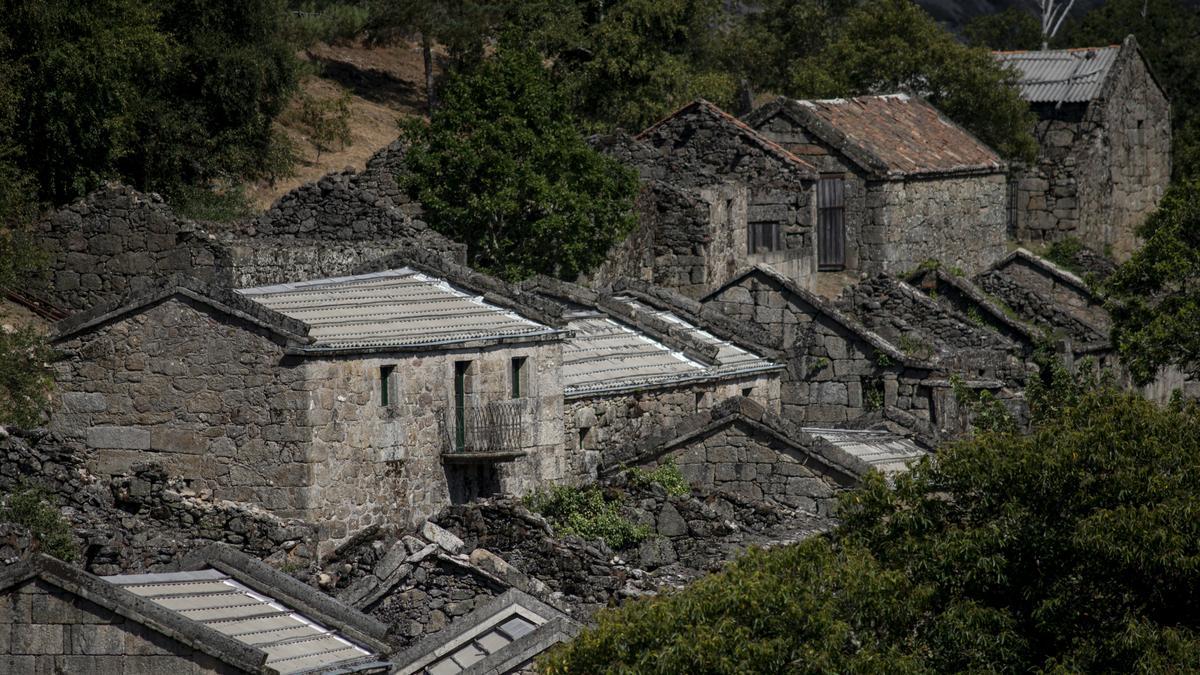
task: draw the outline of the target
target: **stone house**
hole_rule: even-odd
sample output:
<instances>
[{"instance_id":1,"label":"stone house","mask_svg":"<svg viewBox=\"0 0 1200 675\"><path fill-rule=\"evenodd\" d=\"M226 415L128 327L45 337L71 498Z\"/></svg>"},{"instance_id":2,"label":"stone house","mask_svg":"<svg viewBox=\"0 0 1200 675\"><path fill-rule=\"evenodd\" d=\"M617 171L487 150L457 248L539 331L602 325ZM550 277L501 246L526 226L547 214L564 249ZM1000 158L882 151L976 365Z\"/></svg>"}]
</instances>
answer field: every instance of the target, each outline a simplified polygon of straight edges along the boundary
<instances>
[{"instance_id":1,"label":"stone house","mask_svg":"<svg viewBox=\"0 0 1200 675\"><path fill-rule=\"evenodd\" d=\"M536 278L524 286L548 300L563 304L566 326L573 334L563 344L564 441L569 454L583 458L588 478L628 460L642 443L731 397L742 396L771 411L779 411L781 364L763 356L764 350L749 341L733 338L731 331L716 324L711 316L691 313L679 306L688 300L667 291L652 295L635 288L593 290L546 278Z\"/></svg>"},{"instance_id":2,"label":"stone house","mask_svg":"<svg viewBox=\"0 0 1200 675\"><path fill-rule=\"evenodd\" d=\"M734 397L688 418L640 447L631 463L645 465L672 460L693 487L708 492L715 490L754 500L769 500L822 516L833 515L838 494L855 486L868 471L875 470L891 476L928 453L907 437L882 429L832 429L801 427L768 410L750 398Z\"/></svg>"},{"instance_id":3,"label":"stone house","mask_svg":"<svg viewBox=\"0 0 1200 675\"><path fill-rule=\"evenodd\" d=\"M8 673L124 673L132 675L244 673L275 675L283 673L324 672L384 674L391 672L390 647L381 640L387 627L278 571L227 546L215 544L189 554L170 572L99 577L40 553L0 571L0 671Z\"/></svg>"},{"instance_id":4,"label":"stone house","mask_svg":"<svg viewBox=\"0 0 1200 675\"><path fill-rule=\"evenodd\" d=\"M234 291L174 278L130 301L103 306L58 324L55 344L67 357L57 365L58 393L50 428L87 445L92 469L101 476L127 472L134 463L153 461L219 498L257 504L279 515L321 523L322 550L371 524L412 525L423 521L446 504L496 492L521 494L532 486L564 480L572 473L563 450L561 362L565 330L547 302L459 267L391 267L383 260L383 272Z\"/></svg>"},{"instance_id":5,"label":"stone house","mask_svg":"<svg viewBox=\"0 0 1200 675\"><path fill-rule=\"evenodd\" d=\"M798 278L806 278L813 268L816 171L810 164L762 137L744 123L704 100L694 101L636 136L601 137L593 139L593 145L639 171L645 187L639 203L639 227L609 254L608 263L593 275L593 282L606 283L622 277L642 280L696 298L747 265L766 262Z\"/></svg>"},{"instance_id":6,"label":"stone house","mask_svg":"<svg viewBox=\"0 0 1200 675\"><path fill-rule=\"evenodd\" d=\"M1037 117L1034 134L1041 146L1035 164L1016 168L1013 174L1011 232L1016 239L1033 244L1072 238L1124 261L1139 245L1135 230L1155 208L1169 184L1171 173L1171 120L1169 100L1132 35L1120 45L1084 49L998 52L994 58L1016 70L1021 94Z\"/></svg>"},{"instance_id":7,"label":"stone house","mask_svg":"<svg viewBox=\"0 0 1200 675\"><path fill-rule=\"evenodd\" d=\"M780 98L749 113L744 120L763 136L815 166L820 175L816 196L816 270L852 281L860 273L896 273L909 270L932 258L975 274L1004 254L1006 235L1006 165L996 153L922 99L902 94L827 100L796 100Z\"/></svg>"}]
</instances>

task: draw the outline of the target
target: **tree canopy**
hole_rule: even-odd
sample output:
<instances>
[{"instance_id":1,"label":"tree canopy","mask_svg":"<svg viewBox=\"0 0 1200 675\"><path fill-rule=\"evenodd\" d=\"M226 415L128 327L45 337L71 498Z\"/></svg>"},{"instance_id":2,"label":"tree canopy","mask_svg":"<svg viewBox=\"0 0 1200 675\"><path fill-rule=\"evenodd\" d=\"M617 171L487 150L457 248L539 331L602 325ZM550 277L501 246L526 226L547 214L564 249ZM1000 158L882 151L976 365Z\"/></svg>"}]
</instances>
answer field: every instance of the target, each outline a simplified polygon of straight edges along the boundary
<instances>
[{"instance_id":1,"label":"tree canopy","mask_svg":"<svg viewBox=\"0 0 1200 675\"><path fill-rule=\"evenodd\" d=\"M37 199L60 204L94 189L103 180L117 178L140 188L167 192L219 178L244 179L268 170L275 159L271 123L295 85L295 60L281 24L287 15L283 0L196 1L102 0L84 3L61 0L0 0L0 59L7 76L8 145L2 157L9 170L28 176Z\"/></svg>"},{"instance_id":2,"label":"tree canopy","mask_svg":"<svg viewBox=\"0 0 1200 675\"><path fill-rule=\"evenodd\" d=\"M1147 220L1138 232L1145 244L1106 281L1105 290L1109 294L1108 305L1113 321L1113 338L1123 361L1138 382L1150 382L1163 367L1176 366L1193 373L1200 373L1200 291L1195 280L1200 279L1200 181L1187 181L1173 186L1164 197L1159 208Z\"/></svg>"},{"instance_id":3,"label":"tree canopy","mask_svg":"<svg viewBox=\"0 0 1200 675\"><path fill-rule=\"evenodd\" d=\"M403 137L409 146L398 178L402 186L423 203L424 216L435 229L467 245L472 264L512 280L538 273L571 278L601 262L612 244L620 240L633 227L632 201L639 187L635 173L589 147L579 132L562 93L545 68L540 55L529 49L503 47L476 68L455 73L444 86L442 102L428 123L413 119L404 126Z\"/></svg>"},{"instance_id":4,"label":"tree canopy","mask_svg":"<svg viewBox=\"0 0 1200 675\"><path fill-rule=\"evenodd\" d=\"M1127 35L1134 34L1150 65L1171 101L1173 143L1172 154L1173 176L1177 181L1200 178L1200 49L1196 48L1200 35L1200 8L1185 5L1179 0L1109 0L1091 11L1059 38L1066 47L1090 47L1121 43Z\"/></svg>"},{"instance_id":5,"label":"tree canopy","mask_svg":"<svg viewBox=\"0 0 1200 675\"><path fill-rule=\"evenodd\" d=\"M1200 469L1200 414L1193 406L1162 407L1109 386L1081 388L1060 383L1053 388L1053 404L1043 403L1031 433L982 432L970 440L941 448L935 461L926 460L892 486L876 475L842 501L844 524L829 536L770 551L753 551L724 570L681 591L600 613L597 626L548 656L541 665L548 673L937 672L1115 671L1136 672L1190 671L1200 667L1200 619L1193 610L1200 596L1200 485L1193 478Z\"/></svg>"}]
</instances>

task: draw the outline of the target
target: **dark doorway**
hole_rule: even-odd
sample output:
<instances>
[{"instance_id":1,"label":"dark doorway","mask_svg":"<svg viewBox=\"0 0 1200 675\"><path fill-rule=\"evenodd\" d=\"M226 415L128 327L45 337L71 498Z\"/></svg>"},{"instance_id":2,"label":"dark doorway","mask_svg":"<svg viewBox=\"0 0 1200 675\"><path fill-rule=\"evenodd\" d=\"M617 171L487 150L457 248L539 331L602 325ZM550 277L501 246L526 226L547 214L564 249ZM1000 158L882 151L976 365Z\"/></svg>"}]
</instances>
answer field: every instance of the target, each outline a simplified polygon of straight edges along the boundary
<instances>
[{"instance_id":1,"label":"dark doorway","mask_svg":"<svg viewBox=\"0 0 1200 675\"><path fill-rule=\"evenodd\" d=\"M446 466L446 474L449 490L451 504L464 504L485 497L494 496L500 494L500 485L496 466L491 463L474 463L470 464L455 464Z\"/></svg>"}]
</instances>

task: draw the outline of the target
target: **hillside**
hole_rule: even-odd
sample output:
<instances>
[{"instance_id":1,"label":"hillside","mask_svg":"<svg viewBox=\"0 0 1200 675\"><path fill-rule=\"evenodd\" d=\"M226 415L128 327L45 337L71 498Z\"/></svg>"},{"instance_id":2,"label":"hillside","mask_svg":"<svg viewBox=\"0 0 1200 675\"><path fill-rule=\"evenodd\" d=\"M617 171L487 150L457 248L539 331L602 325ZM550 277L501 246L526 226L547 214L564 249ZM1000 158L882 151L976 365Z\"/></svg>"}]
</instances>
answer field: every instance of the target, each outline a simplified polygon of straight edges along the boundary
<instances>
[{"instance_id":1,"label":"hillside","mask_svg":"<svg viewBox=\"0 0 1200 675\"><path fill-rule=\"evenodd\" d=\"M916 0L919 4L938 20L956 31L972 18L982 15L1001 12L1011 7L1023 8L1032 13L1036 13L1038 4L1036 0ZM1105 0L1078 0L1071 13L1073 17L1080 17L1093 8L1103 4ZM1200 0L1183 0L1183 4L1191 6L1200 6Z\"/></svg>"},{"instance_id":2,"label":"hillside","mask_svg":"<svg viewBox=\"0 0 1200 675\"><path fill-rule=\"evenodd\" d=\"M275 124L296 144L301 159L294 168L294 175L274 182L262 181L247 188L247 196L255 210L265 210L278 198L292 189L330 172L349 168L362 169L369 156L397 138L397 119L407 116L423 114L425 102L423 64L419 46L403 42L389 47L368 47L361 45L332 46L320 44L299 55L316 72L303 78L298 91ZM319 153L299 116L305 96L320 103L337 99L344 92L349 92L349 113L347 118L351 141L343 146L337 143L328 151Z\"/></svg>"}]
</instances>

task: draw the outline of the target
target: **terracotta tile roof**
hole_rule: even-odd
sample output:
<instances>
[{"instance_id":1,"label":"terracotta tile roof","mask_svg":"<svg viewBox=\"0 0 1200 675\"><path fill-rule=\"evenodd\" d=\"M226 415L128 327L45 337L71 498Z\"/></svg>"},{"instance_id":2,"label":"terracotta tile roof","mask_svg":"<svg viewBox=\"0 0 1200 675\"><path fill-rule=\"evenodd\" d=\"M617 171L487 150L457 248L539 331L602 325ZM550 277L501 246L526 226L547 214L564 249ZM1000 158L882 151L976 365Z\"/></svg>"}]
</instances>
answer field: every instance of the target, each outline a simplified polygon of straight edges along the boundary
<instances>
[{"instance_id":1,"label":"terracotta tile roof","mask_svg":"<svg viewBox=\"0 0 1200 675\"><path fill-rule=\"evenodd\" d=\"M637 140L644 141L658 129L689 112L696 110L709 114L728 126L731 130L742 135L748 140L784 161L796 166L809 176L815 178L818 172L814 166L777 144L765 138L749 125L704 99L696 99L668 115L635 136Z\"/></svg>"},{"instance_id":2,"label":"terracotta tile roof","mask_svg":"<svg viewBox=\"0 0 1200 675\"><path fill-rule=\"evenodd\" d=\"M946 117L922 98L902 94L843 99L801 100L779 99L751 113L746 119L750 125L757 126L782 110L811 133L843 153L861 167L881 177L890 178L927 174L991 173L1005 171L1005 164L997 153Z\"/></svg>"}]
</instances>

